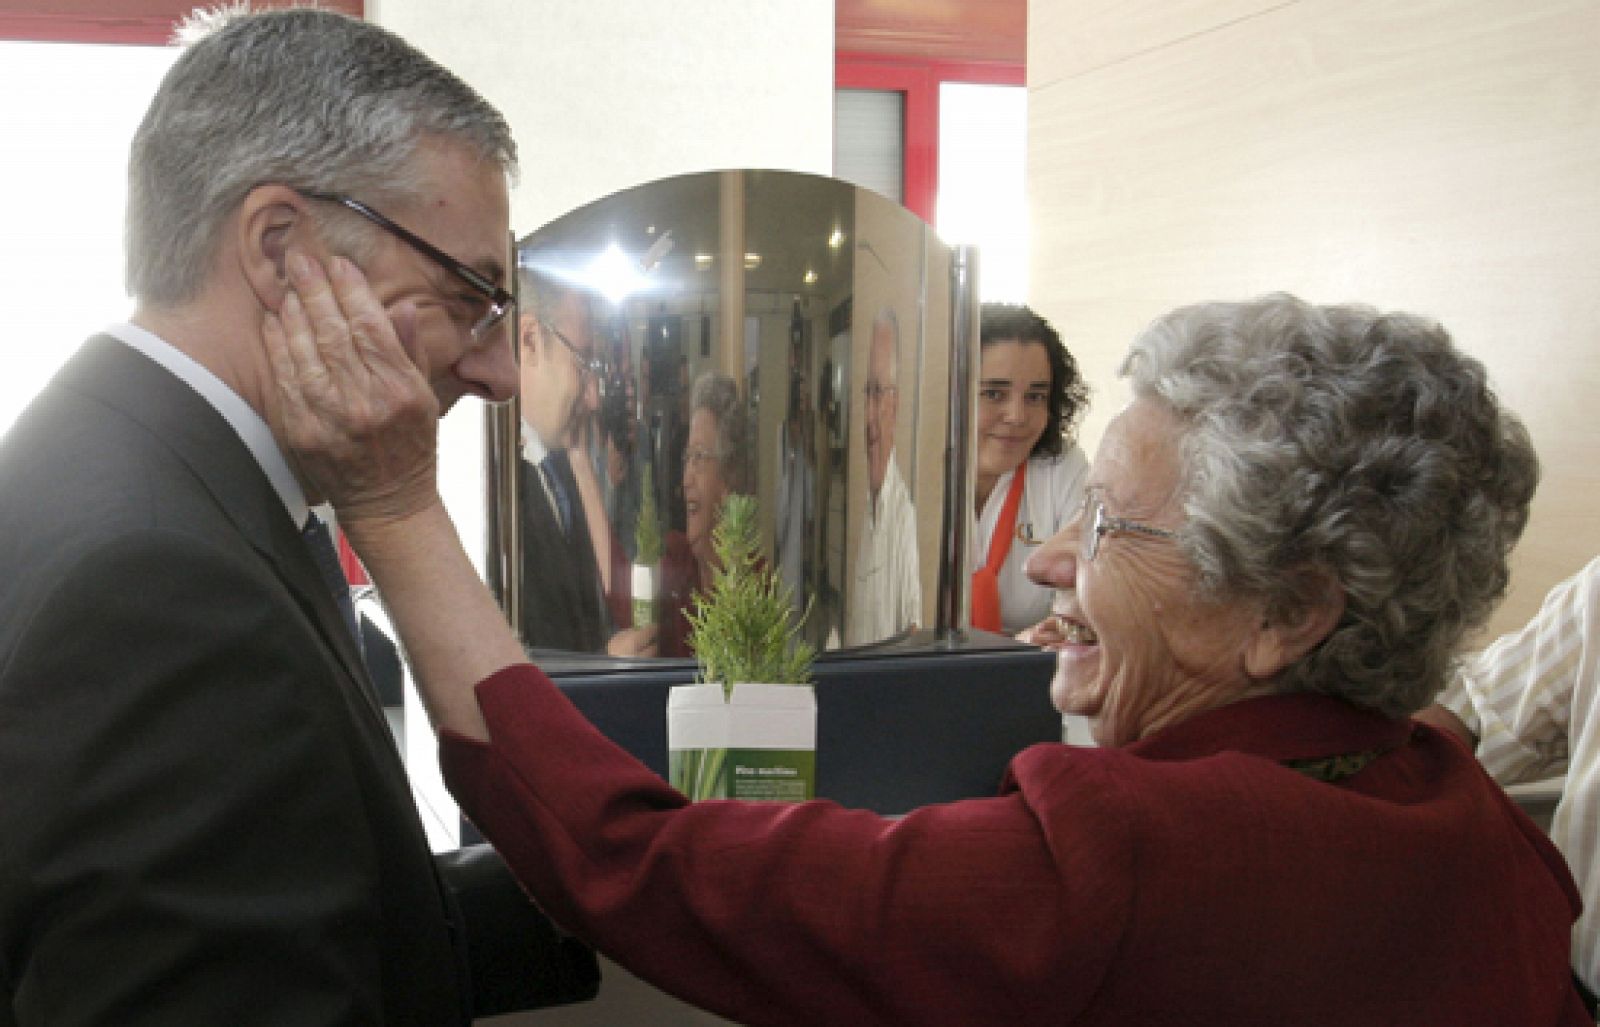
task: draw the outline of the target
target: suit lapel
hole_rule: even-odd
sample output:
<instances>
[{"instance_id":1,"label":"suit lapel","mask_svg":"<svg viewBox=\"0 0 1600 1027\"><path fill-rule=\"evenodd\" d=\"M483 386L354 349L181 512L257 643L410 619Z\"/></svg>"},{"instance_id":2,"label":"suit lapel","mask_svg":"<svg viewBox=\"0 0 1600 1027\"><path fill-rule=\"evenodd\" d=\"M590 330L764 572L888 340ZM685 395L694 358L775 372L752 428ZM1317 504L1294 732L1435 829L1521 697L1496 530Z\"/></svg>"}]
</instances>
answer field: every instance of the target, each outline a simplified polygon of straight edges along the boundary
<instances>
[{"instance_id":1,"label":"suit lapel","mask_svg":"<svg viewBox=\"0 0 1600 1027\"><path fill-rule=\"evenodd\" d=\"M536 647L591 651L601 648L601 630L597 621L598 590L586 525L580 502L575 502L572 535L564 537L536 466L523 461L520 470L523 505L524 594L527 643ZM577 496L576 485L571 483L571 495Z\"/></svg>"},{"instance_id":2,"label":"suit lapel","mask_svg":"<svg viewBox=\"0 0 1600 1027\"><path fill-rule=\"evenodd\" d=\"M381 721L383 716L356 645L296 525L292 524L279 496L249 450L223 417L188 385L148 358L110 337L96 336L89 341L61 372L59 383L121 412L143 425L184 463L246 540L268 561L313 622Z\"/></svg>"}]
</instances>

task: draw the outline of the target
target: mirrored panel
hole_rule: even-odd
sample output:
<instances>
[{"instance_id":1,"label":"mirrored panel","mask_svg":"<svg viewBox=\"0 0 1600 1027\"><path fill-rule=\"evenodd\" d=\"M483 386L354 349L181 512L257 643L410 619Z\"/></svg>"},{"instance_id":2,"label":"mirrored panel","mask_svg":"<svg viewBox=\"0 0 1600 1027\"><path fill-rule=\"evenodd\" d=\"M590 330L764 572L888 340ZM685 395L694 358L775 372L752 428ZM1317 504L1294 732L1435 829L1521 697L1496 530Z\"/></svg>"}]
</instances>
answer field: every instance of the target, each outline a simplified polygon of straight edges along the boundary
<instances>
[{"instance_id":1,"label":"mirrored panel","mask_svg":"<svg viewBox=\"0 0 1600 1027\"><path fill-rule=\"evenodd\" d=\"M711 541L723 499L736 491L757 498L763 556L791 589L805 636L822 650L877 643L934 625L941 582L966 582L965 567L939 569L950 558L948 500L952 443L953 304L952 253L918 217L876 194L835 179L786 172L739 170L680 176L629 189L583 207L518 241L520 397L490 422L491 579L531 650L690 658L687 611L717 565Z\"/></svg>"}]
</instances>

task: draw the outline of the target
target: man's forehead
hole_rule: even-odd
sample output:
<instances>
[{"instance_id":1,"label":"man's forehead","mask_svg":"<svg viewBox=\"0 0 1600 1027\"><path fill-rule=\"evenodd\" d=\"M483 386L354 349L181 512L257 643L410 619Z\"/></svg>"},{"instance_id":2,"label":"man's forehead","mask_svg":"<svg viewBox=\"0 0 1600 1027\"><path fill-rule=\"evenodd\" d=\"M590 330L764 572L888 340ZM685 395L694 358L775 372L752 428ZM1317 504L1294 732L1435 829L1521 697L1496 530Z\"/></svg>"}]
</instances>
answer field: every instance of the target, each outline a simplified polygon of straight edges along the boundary
<instances>
[{"instance_id":1,"label":"man's forehead","mask_svg":"<svg viewBox=\"0 0 1600 1027\"><path fill-rule=\"evenodd\" d=\"M591 324L591 313L588 300L581 292L563 289L555 293L544 316L556 327L562 331L570 342L582 349L589 349L592 345L590 328Z\"/></svg>"}]
</instances>

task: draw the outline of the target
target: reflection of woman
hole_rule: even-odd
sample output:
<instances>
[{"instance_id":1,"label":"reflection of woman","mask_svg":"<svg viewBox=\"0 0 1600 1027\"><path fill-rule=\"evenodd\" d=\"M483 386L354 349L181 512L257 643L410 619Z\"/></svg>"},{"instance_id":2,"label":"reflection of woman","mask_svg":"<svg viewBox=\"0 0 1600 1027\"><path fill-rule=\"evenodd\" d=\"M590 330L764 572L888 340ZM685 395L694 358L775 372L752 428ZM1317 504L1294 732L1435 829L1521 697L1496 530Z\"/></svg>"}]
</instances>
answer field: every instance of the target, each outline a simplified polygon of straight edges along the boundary
<instances>
[{"instance_id":1,"label":"reflection of woman","mask_svg":"<svg viewBox=\"0 0 1600 1027\"><path fill-rule=\"evenodd\" d=\"M893 820L819 800L803 804L690 802L597 732L525 657L450 527L430 475L433 406L418 374L409 373L409 415L376 431L355 412L395 406L367 401L363 359L405 368L394 339L324 368L310 334L338 321L326 288L308 288L305 317L288 323L300 381L340 429L274 409L273 423L333 502L393 613L442 734L442 766L451 789L550 916L646 980L737 1021L810 1023L1587 1023L1567 967L1576 896L1561 857L1454 740L1407 717L1436 693L1462 633L1485 618L1507 583L1506 555L1523 528L1538 470L1524 429L1498 407L1481 368L1429 323L1354 307L1313 308L1287 297L1178 310L1144 333L1124 366L1136 399L1107 429L1091 477L1086 511L1029 561L1037 575L1065 592L1057 613L1066 635L1051 692L1058 706L1094 716L1101 747L1037 745L1014 759L1001 796L923 808ZM367 305L356 292L343 305L369 326ZM273 403L294 402L293 388L270 391Z\"/></svg>"},{"instance_id":2,"label":"reflection of woman","mask_svg":"<svg viewBox=\"0 0 1600 1027\"><path fill-rule=\"evenodd\" d=\"M689 627L687 615L696 592L709 586L717 564L712 545L712 536L723 501L730 492L748 490L744 480L746 421L735 380L722 372L703 372L692 389L690 421L683 461L683 491L685 510L685 531L667 533L662 560L662 607L658 654L662 656L692 656L687 641Z\"/></svg>"},{"instance_id":3,"label":"reflection of woman","mask_svg":"<svg viewBox=\"0 0 1600 1027\"><path fill-rule=\"evenodd\" d=\"M1051 325L1025 306L989 302L981 309L981 354L977 414L976 526L973 535L972 624L986 630L1013 633L1041 622L1050 612L1051 590L1028 579L1023 566L1030 555L1079 511L1089 462L1071 436L1074 423L1086 407L1088 391L1072 357Z\"/></svg>"}]
</instances>

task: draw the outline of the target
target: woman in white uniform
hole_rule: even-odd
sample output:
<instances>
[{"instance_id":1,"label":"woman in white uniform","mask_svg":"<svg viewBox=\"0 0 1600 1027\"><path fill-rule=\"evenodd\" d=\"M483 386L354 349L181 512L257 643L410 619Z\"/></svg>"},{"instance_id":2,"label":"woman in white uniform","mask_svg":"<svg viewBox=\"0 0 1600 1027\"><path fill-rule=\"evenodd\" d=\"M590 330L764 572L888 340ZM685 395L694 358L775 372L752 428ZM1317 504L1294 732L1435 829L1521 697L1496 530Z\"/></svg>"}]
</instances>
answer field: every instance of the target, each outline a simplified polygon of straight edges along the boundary
<instances>
[{"instance_id":1,"label":"woman in white uniform","mask_svg":"<svg viewBox=\"0 0 1600 1027\"><path fill-rule=\"evenodd\" d=\"M1089 463L1076 442L1074 427L1087 406L1088 391L1070 354L1051 325L1026 306L988 302L981 308L981 353L977 413L976 527L973 533L972 625L986 630L1014 634L1045 620L1050 614L1052 591L1029 580L1023 570L1027 558L1079 511Z\"/></svg>"}]
</instances>

